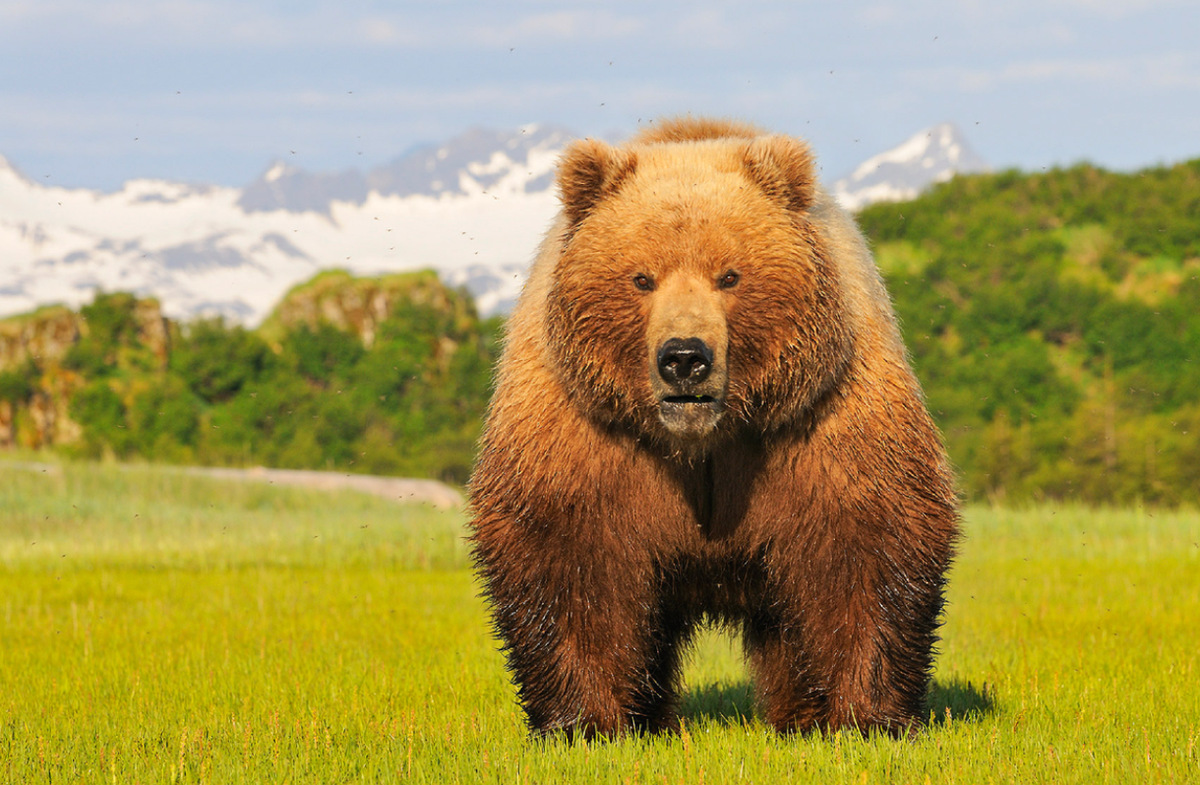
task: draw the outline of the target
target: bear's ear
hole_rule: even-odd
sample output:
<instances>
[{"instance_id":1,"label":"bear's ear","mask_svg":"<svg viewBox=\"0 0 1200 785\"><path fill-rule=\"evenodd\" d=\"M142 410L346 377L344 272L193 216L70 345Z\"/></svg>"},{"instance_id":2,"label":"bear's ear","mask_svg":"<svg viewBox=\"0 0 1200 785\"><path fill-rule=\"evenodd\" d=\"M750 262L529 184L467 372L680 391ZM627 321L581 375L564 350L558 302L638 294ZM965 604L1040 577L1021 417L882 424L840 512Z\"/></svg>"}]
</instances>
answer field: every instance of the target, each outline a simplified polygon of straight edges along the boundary
<instances>
[{"instance_id":1,"label":"bear's ear","mask_svg":"<svg viewBox=\"0 0 1200 785\"><path fill-rule=\"evenodd\" d=\"M807 144L786 136L763 136L747 145L744 161L748 173L753 181L759 184L768 195L789 210L800 212L811 206L816 199L816 181L813 158Z\"/></svg>"},{"instance_id":2,"label":"bear's ear","mask_svg":"<svg viewBox=\"0 0 1200 785\"><path fill-rule=\"evenodd\" d=\"M633 152L614 148L602 142L588 139L576 142L568 147L559 163L557 181L564 212L572 229L585 218L600 200L616 193L622 181L636 170L636 156Z\"/></svg>"}]
</instances>

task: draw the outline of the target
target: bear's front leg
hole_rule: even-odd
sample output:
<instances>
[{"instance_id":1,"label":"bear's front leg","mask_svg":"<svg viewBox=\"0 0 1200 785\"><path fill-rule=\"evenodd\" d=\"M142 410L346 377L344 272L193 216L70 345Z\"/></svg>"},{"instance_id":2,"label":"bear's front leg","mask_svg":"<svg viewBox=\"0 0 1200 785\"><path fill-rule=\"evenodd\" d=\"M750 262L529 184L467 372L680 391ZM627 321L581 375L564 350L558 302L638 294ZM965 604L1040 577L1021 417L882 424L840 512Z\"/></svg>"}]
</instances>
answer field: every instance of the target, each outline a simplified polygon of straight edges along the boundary
<instances>
[{"instance_id":1,"label":"bear's front leg","mask_svg":"<svg viewBox=\"0 0 1200 785\"><path fill-rule=\"evenodd\" d=\"M531 730L543 734L562 730L572 737L612 737L626 730L663 730L674 726L673 693L680 625L667 623L661 617L652 571L644 560L597 543L549 546L535 539L509 535L501 547L489 547L486 525L476 537L477 553L498 632Z\"/></svg>"},{"instance_id":2,"label":"bear's front leg","mask_svg":"<svg viewBox=\"0 0 1200 785\"><path fill-rule=\"evenodd\" d=\"M780 731L834 730L855 728L864 733L880 729L894 736L906 735L921 724L942 600L943 573L949 558L948 545L941 554L853 537L854 526L841 527L842 538L778 559L772 570L776 579L766 603L772 611L747 627L747 639L766 721Z\"/></svg>"}]
</instances>

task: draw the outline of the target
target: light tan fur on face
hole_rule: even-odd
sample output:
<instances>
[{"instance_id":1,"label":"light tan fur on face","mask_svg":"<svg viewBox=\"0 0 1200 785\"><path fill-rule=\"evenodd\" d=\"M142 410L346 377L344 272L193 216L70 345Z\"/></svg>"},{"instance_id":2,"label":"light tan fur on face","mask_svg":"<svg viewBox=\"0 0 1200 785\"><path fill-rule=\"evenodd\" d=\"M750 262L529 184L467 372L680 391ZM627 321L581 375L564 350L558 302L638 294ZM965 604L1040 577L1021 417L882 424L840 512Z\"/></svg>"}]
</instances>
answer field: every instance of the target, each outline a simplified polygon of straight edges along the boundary
<instances>
[{"instance_id":1,"label":"light tan fur on face","mask_svg":"<svg viewBox=\"0 0 1200 785\"><path fill-rule=\"evenodd\" d=\"M700 383L687 389L688 394L716 398L716 404L699 408L685 417L667 417L660 411L661 422L675 435L686 438L701 438L713 430L723 414L723 404L727 391L728 367L727 363L728 339L724 298L710 276L698 275L688 271L674 271L664 279L650 297L650 313L647 326L648 371L654 395L661 401L684 391L666 382L658 371L658 353L668 340L698 338L713 351L713 361L708 376Z\"/></svg>"},{"instance_id":2,"label":"light tan fur on face","mask_svg":"<svg viewBox=\"0 0 1200 785\"><path fill-rule=\"evenodd\" d=\"M647 328L648 358L649 368L655 392L659 397L675 394L676 390L667 384L656 370L658 351L662 345L672 338L699 338L713 350L714 362L709 376L693 391L697 394L724 398L728 371L726 361L728 335L722 294L710 279L681 271L669 275L651 296L650 315Z\"/></svg>"}]
</instances>

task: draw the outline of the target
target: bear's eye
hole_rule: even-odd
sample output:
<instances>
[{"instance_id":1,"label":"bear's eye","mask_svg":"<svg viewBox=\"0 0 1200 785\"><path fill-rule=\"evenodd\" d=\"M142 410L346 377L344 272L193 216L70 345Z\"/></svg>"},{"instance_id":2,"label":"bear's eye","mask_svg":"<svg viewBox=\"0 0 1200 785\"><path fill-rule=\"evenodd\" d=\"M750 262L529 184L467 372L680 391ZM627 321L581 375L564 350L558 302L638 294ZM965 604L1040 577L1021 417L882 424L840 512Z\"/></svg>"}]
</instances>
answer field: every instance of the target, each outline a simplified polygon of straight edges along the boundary
<instances>
[{"instance_id":1,"label":"bear's eye","mask_svg":"<svg viewBox=\"0 0 1200 785\"><path fill-rule=\"evenodd\" d=\"M720 278L719 283L720 288L727 289L734 287L740 281L740 275L736 272L731 270L728 271Z\"/></svg>"},{"instance_id":2,"label":"bear's eye","mask_svg":"<svg viewBox=\"0 0 1200 785\"><path fill-rule=\"evenodd\" d=\"M639 290L646 291L652 291L654 288L654 280L645 274L638 274L633 279L634 284Z\"/></svg>"}]
</instances>

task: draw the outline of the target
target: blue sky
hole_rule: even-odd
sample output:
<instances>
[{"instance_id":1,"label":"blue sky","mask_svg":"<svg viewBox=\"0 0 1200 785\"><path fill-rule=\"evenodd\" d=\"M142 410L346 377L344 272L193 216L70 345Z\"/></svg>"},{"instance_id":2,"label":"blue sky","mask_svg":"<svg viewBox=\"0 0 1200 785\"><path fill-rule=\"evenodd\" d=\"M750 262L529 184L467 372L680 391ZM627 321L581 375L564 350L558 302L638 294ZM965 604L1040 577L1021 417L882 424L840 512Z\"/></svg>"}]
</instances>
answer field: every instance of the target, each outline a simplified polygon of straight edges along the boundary
<instances>
[{"instance_id":1,"label":"blue sky","mask_svg":"<svg viewBox=\"0 0 1200 785\"><path fill-rule=\"evenodd\" d=\"M1080 0L801 2L338 2L222 0L0 0L0 153L34 180L111 190L130 177L155 177L233 185L249 182L278 157L315 171L369 166L392 159L416 143L441 141L473 125L506 128L545 120L585 134L625 134L652 117L687 112L736 116L810 139L830 180L922 128L944 120L958 123L977 152L995 166L1031 169L1085 159L1122 170L1200 156L1200 4L1192 0Z\"/></svg>"}]
</instances>

